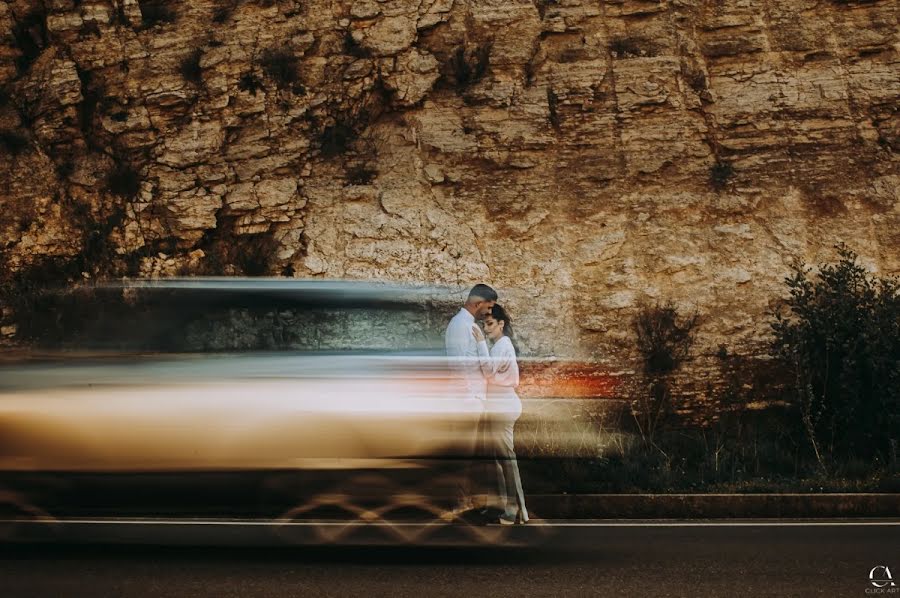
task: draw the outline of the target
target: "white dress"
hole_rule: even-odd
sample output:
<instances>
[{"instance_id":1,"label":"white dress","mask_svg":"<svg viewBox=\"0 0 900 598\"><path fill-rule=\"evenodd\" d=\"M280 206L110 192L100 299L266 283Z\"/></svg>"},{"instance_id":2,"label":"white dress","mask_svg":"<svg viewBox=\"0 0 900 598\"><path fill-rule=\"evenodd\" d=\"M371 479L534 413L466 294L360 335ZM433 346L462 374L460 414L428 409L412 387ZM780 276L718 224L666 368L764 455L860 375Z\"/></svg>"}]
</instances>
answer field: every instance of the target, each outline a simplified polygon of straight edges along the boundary
<instances>
[{"instance_id":1,"label":"white dress","mask_svg":"<svg viewBox=\"0 0 900 598\"><path fill-rule=\"evenodd\" d=\"M521 401L515 391L519 383L519 373L515 349L508 337L502 336L488 352L486 341L479 341L478 346L479 361L487 383L487 407L488 435L494 458L497 475L498 497L504 512L503 519L520 519L524 522L528 522L528 517L521 480L514 448L514 426L522 411Z\"/></svg>"},{"instance_id":2,"label":"white dress","mask_svg":"<svg viewBox=\"0 0 900 598\"><path fill-rule=\"evenodd\" d=\"M478 352L481 368L487 383L487 412L514 421L521 415L522 408L520 400L514 389L519 385L519 370L516 357L516 353L511 341L507 336L503 336L488 350L485 340L479 343Z\"/></svg>"}]
</instances>

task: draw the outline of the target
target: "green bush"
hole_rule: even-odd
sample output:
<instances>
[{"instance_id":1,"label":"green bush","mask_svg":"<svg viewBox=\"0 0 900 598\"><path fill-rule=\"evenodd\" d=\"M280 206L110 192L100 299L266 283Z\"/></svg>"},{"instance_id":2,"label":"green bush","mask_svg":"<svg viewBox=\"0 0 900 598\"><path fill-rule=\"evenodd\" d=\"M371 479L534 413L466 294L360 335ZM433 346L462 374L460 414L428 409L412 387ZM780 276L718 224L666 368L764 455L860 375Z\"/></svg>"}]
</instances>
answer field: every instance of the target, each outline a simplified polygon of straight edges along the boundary
<instances>
[{"instance_id":1,"label":"green bush","mask_svg":"<svg viewBox=\"0 0 900 598\"><path fill-rule=\"evenodd\" d=\"M490 57L492 46L489 42L470 49L461 46L457 48L450 58L450 72L457 91L462 92L482 79L486 74L490 64Z\"/></svg>"},{"instance_id":2,"label":"green bush","mask_svg":"<svg viewBox=\"0 0 900 598\"><path fill-rule=\"evenodd\" d=\"M741 493L824 492L896 492L900 485L900 471L895 464L874 463L850 459L835 462L828 475L824 475L802 434L802 426L797 420L794 410L776 407L763 411L735 412L707 428L666 429L660 432L652 446L643 441L638 431L613 433L611 429L590 433L598 442L584 445L583 450L563 450L556 438L542 434L535 438L517 424L515 442L526 493L736 492ZM627 418L614 426L627 425Z\"/></svg>"},{"instance_id":3,"label":"green bush","mask_svg":"<svg viewBox=\"0 0 900 598\"><path fill-rule=\"evenodd\" d=\"M559 104L559 99L552 87L548 87L547 91L548 111L548 121L554 129L559 130L561 123L558 106Z\"/></svg>"},{"instance_id":4,"label":"green bush","mask_svg":"<svg viewBox=\"0 0 900 598\"><path fill-rule=\"evenodd\" d=\"M179 70L184 79L189 82L198 83L202 82L202 73L201 62L203 55L203 50L198 48L193 50L190 54L183 58L179 64Z\"/></svg>"},{"instance_id":5,"label":"green bush","mask_svg":"<svg viewBox=\"0 0 900 598\"><path fill-rule=\"evenodd\" d=\"M133 167L126 163L118 163L112 171L107 176L107 187L110 193L126 199L133 199L140 191L141 178L139 172Z\"/></svg>"},{"instance_id":6,"label":"green bush","mask_svg":"<svg viewBox=\"0 0 900 598\"><path fill-rule=\"evenodd\" d=\"M336 122L334 125L326 127L319 136L319 143L323 157L330 158L346 153L350 148L351 144L357 139L358 135L357 131L351 126L343 122Z\"/></svg>"},{"instance_id":7,"label":"green bush","mask_svg":"<svg viewBox=\"0 0 900 598\"><path fill-rule=\"evenodd\" d=\"M534 3L535 7L537 10L540 18L543 20L550 6L555 6L559 4L559 0L535 0Z\"/></svg>"},{"instance_id":8,"label":"green bush","mask_svg":"<svg viewBox=\"0 0 900 598\"><path fill-rule=\"evenodd\" d=\"M378 174L377 170L366 165L356 165L346 171L346 180L349 185L368 185L376 178Z\"/></svg>"},{"instance_id":9,"label":"green bush","mask_svg":"<svg viewBox=\"0 0 900 598\"><path fill-rule=\"evenodd\" d=\"M798 265L786 280L790 298L773 314L774 346L776 355L784 361L793 373L792 398L798 407L806 433L822 469L827 473L834 463L854 459L885 461L895 459L900 418L900 295L896 279L875 277L857 263L857 254L840 244L838 263L821 265L815 277L806 266Z\"/></svg>"},{"instance_id":10,"label":"green bush","mask_svg":"<svg viewBox=\"0 0 900 598\"><path fill-rule=\"evenodd\" d=\"M735 174L735 170L733 166L730 162L719 160L710 167L709 178L710 185L717 191L721 191L725 189L732 180Z\"/></svg>"},{"instance_id":11,"label":"green bush","mask_svg":"<svg viewBox=\"0 0 900 598\"><path fill-rule=\"evenodd\" d=\"M226 23L237 6L236 0L218 0L212 16L212 20L214 23L221 24Z\"/></svg>"},{"instance_id":12,"label":"green bush","mask_svg":"<svg viewBox=\"0 0 900 598\"><path fill-rule=\"evenodd\" d=\"M28 139L26 137L15 131L0 131L0 147L6 152L14 156L19 155L26 151L29 145Z\"/></svg>"},{"instance_id":13,"label":"green bush","mask_svg":"<svg viewBox=\"0 0 900 598\"><path fill-rule=\"evenodd\" d=\"M681 316L672 302L643 307L635 320L635 328L638 349L643 359L644 372L650 375L664 375L672 372L686 359L693 341L693 332L698 320L698 315Z\"/></svg>"},{"instance_id":14,"label":"green bush","mask_svg":"<svg viewBox=\"0 0 900 598\"><path fill-rule=\"evenodd\" d=\"M357 42L353 36L351 30L346 30L343 40L343 53L358 58L367 58L371 57L371 52Z\"/></svg>"},{"instance_id":15,"label":"green bush","mask_svg":"<svg viewBox=\"0 0 900 598\"><path fill-rule=\"evenodd\" d=\"M142 15L142 22L141 24L143 29L148 29L160 24L171 23L175 22L177 15L174 9L168 4L168 0L139 0L138 4Z\"/></svg>"},{"instance_id":16,"label":"green bush","mask_svg":"<svg viewBox=\"0 0 900 598\"><path fill-rule=\"evenodd\" d=\"M255 74L251 72L242 74L238 82L238 90L249 92L251 95L255 96L258 90L263 89L263 83Z\"/></svg>"},{"instance_id":17,"label":"green bush","mask_svg":"<svg viewBox=\"0 0 900 598\"><path fill-rule=\"evenodd\" d=\"M643 441L661 452L666 453L655 441L660 432L665 428L672 409L671 399L670 376L688 357L694 338L694 330L698 321L697 314L681 315L673 303L669 303L643 306L634 323L637 347L642 359L647 393L640 393L632 403L632 413Z\"/></svg>"},{"instance_id":18,"label":"green bush","mask_svg":"<svg viewBox=\"0 0 900 598\"><path fill-rule=\"evenodd\" d=\"M16 66L19 73L24 73L37 58L48 44L48 34L46 24L47 13L44 7L34 9L16 22L11 31L14 45L21 52L16 61Z\"/></svg>"},{"instance_id":19,"label":"green bush","mask_svg":"<svg viewBox=\"0 0 900 598\"><path fill-rule=\"evenodd\" d=\"M267 49L263 53L260 59L260 65L264 73L275 82L278 87L282 87L289 88L299 82L298 68L299 62L298 58L292 53L284 49Z\"/></svg>"}]
</instances>

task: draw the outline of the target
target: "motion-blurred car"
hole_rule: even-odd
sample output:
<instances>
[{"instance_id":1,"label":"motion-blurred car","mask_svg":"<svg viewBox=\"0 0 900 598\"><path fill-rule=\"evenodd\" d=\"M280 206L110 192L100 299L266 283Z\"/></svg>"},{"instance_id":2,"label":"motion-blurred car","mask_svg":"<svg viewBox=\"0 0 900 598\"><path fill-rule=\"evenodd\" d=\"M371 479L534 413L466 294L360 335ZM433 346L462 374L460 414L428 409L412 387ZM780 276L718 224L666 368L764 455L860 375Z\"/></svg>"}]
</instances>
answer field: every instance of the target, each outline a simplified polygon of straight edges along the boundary
<instances>
[{"instance_id":1,"label":"motion-blurred car","mask_svg":"<svg viewBox=\"0 0 900 598\"><path fill-rule=\"evenodd\" d=\"M445 289L338 282L261 279L172 279L77 289L55 297L51 313L27 331L38 349L25 356L6 357L0 365L0 507L7 511L0 528L10 540L35 531L22 521L52 522L43 533L58 535L79 522L119 522L111 539L141 540L150 524L136 532L123 523L202 520L207 523L235 519L266 523L291 540L339 542L399 541L403 542L502 541L501 532L473 525L453 509L468 492L473 462L477 461L475 436L482 405L462 397L443 352L443 329L461 299ZM448 535L448 528L469 530L469 537Z\"/></svg>"}]
</instances>

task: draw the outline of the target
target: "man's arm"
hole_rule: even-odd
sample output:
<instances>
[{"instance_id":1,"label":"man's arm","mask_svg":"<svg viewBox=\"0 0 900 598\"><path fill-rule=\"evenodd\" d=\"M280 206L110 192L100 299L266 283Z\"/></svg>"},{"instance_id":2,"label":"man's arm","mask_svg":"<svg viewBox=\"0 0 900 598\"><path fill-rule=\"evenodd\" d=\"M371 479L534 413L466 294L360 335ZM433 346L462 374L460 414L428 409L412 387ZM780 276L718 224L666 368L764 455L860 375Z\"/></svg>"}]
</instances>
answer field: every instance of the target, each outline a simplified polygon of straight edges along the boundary
<instances>
[{"instance_id":1,"label":"man's arm","mask_svg":"<svg viewBox=\"0 0 900 598\"><path fill-rule=\"evenodd\" d=\"M476 384L472 377L472 372L468 362L469 358L466 353L471 333L464 327L451 327L446 332L445 341L449 366L454 375L461 380L468 396L484 399L483 390Z\"/></svg>"}]
</instances>

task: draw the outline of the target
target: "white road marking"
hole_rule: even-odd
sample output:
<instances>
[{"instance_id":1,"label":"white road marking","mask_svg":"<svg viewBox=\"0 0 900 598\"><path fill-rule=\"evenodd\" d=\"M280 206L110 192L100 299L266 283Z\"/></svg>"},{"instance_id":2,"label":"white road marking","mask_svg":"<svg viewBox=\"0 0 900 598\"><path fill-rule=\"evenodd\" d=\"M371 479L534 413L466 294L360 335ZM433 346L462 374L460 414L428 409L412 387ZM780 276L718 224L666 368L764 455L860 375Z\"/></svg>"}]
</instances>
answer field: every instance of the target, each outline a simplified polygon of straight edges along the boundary
<instances>
[{"instance_id":1,"label":"white road marking","mask_svg":"<svg viewBox=\"0 0 900 598\"><path fill-rule=\"evenodd\" d=\"M771 521L752 522L748 521L729 521L713 522L709 521L695 522L604 522L593 523L565 522L547 524L535 524L556 527L796 527L819 526L900 526L900 520L896 521L811 521L807 522L791 521L783 521L779 522Z\"/></svg>"},{"instance_id":2,"label":"white road marking","mask_svg":"<svg viewBox=\"0 0 900 598\"><path fill-rule=\"evenodd\" d=\"M273 527L296 526L349 526L354 525L370 527L380 526L400 527L466 525L437 522L412 522L374 523L347 521L266 521L248 520L194 520L184 519L172 520L150 519L84 519L32 520L0 519L0 524L35 525L63 525L78 524L123 525L238 526ZM532 522L523 526L496 526L508 529L583 527L799 527L868 526L900 526L900 520L884 521L827 521L625 521L569 522L565 521L553 522Z\"/></svg>"}]
</instances>

